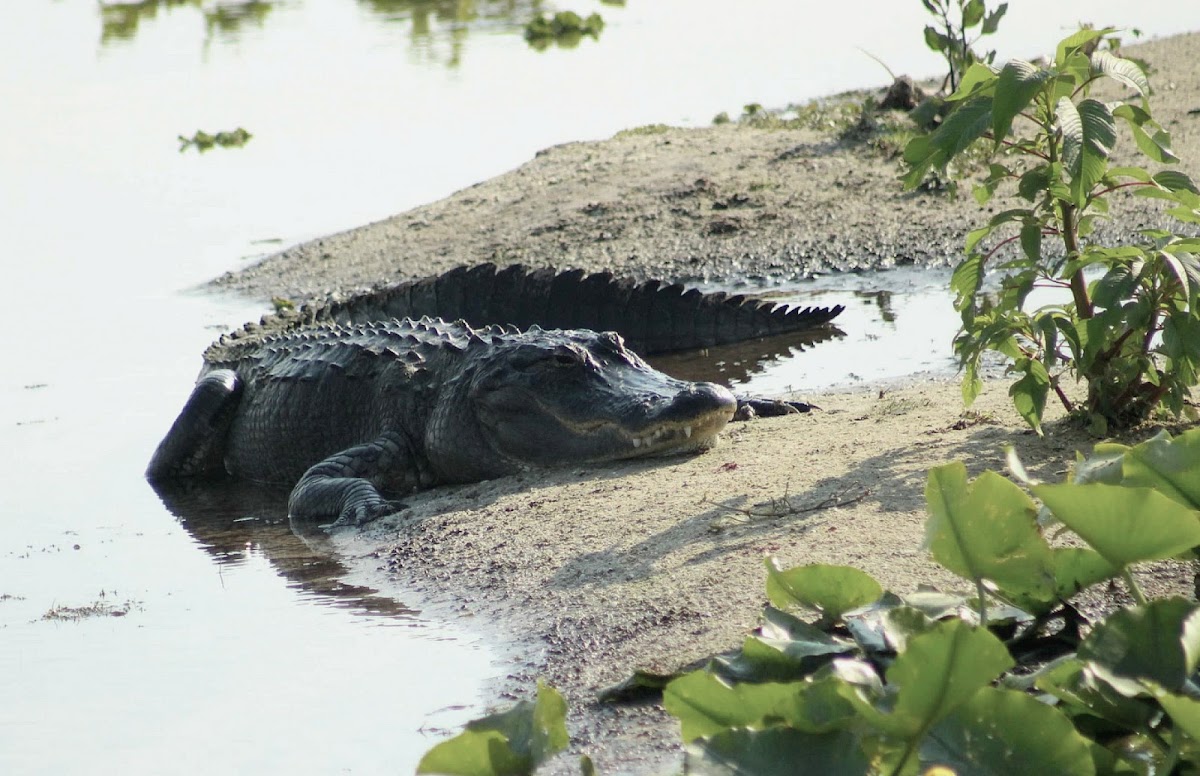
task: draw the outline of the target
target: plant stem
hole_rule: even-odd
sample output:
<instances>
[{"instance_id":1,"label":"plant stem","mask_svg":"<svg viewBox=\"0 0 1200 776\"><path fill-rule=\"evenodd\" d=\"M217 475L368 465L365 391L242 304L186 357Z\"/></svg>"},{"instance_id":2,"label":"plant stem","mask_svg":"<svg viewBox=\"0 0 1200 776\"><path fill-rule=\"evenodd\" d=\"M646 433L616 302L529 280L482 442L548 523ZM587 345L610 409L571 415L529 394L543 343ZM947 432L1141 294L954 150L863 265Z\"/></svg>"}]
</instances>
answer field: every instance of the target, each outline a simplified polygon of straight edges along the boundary
<instances>
[{"instance_id":1,"label":"plant stem","mask_svg":"<svg viewBox=\"0 0 1200 776\"><path fill-rule=\"evenodd\" d=\"M1076 209L1074 204L1060 200L1060 207L1063 225L1062 236L1068 259L1079 255L1078 235L1076 219ZM1079 319L1087 319L1093 317L1094 311L1091 301L1088 296L1085 277L1082 269L1077 269L1070 278L1071 289Z\"/></svg>"},{"instance_id":2,"label":"plant stem","mask_svg":"<svg viewBox=\"0 0 1200 776\"><path fill-rule=\"evenodd\" d=\"M1179 761L1183 740L1183 735L1179 727L1173 726L1171 733L1171 743L1166 759L1161 768L1161 772L1165 774L1172 774Z\"/></svg>"},{"instance_id":3,"label":"plant stem","mask_svg":"<svg viewBox=\"0 0 1200 776\"><path fill-rule=\"evenodd\" d=\"M1127 566L1122 572L1122 576L1128 588L1131 595L1134 599L1136 603L1143 606L1147 605L1148 601L1133 577L1130 569Z\"/></svg>"},{"instance_id":4,"label":"plant stem","mask_svg":"<svg viewBox=\"0 0 1200 776\"><path fill-rule=\"evenodd\" d=\"M953 94L957 89L957 85L956 70L953 49L953 43L954 29L949 17L949 4L943 10L943 20L947 34L947 40L951 41L946 51L946 57L949 65L950 87L950 93Z\"/></svg>"},{"instance_id":5,"label":"plant stem","mask_svg":"<svg viewBox=\"0 0 1200 776\"><path fill-rule=\"evenodd\" d=\"M906 742L905 749L901 758L896 768L892 772L889 776L898 776L903 773L905 767L915 750L917 742L921 740L924 736L925 730L919 736Z\"/></svg>"},{"instance_id":6,"label":"plant stem","mask_svg":"<svg viewBox=\"0 0 1200 776\"><path fill-rule=\"evenodd\" d=\"M1061 388L1058 379L1056 378L1051 380L1051 386L1060 400L1065 409L1068 413L1073 411L1073 404L1065 394Z\"/></svg>"},{"instance_id":7,"label":"plant stem","mask_svg":"<svg viewBox=\"0 0 1200 776\"><path fill-rule=\"evenodd\" d=\"M978 578L976 580L977 595L979 602L979 609L980 627L985 630L987 629L986 593L982 579Z\"/></svg>"}]
</instances>

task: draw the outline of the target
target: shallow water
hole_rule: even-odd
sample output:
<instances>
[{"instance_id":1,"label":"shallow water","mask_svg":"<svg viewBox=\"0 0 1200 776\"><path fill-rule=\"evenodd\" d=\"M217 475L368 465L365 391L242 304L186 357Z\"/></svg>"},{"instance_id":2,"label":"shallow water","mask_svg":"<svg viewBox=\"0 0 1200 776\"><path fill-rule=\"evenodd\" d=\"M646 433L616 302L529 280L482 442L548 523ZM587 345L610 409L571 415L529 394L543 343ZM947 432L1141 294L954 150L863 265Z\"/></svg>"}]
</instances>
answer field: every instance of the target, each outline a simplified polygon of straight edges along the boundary
<instances>
[{"instance_id":1,"label":"shallow water","mask_svg":"<svg viewBox=\"0 0 1200 776\"><path fill-rule=\"evenodd\" d=\"M762 294L765 298L791 305L829 307L841 304L845 309L833 322L833 334L811 342L811 334L787 335L701 351L652 358L652 362L661 369L682 378L723 382L741 392L768 395L790 392L808 393L895 379L919 373L947 373L957 368L949 345L959 322L948 287L950 270L901 268L885 272L827 276L811 281L777 286ZM737 288L740 294L754 289Z\"/></svg>"},{"instance_id":2,"label":"shallow water","mask_svg":"<svg viewBox=\"0 0 1200 776\"><path fill-rule=\"evenodd\" d=\"M7 773L407 772L436 735L478 712L485 684L498 670L492 650L463 628L429 621L398 602L346 585L320 534L295 535L282 520L280 495L253 492L185 493L168 508L140 477L147 458L189 392L203 346L219 331L260 315L264 303L184 291L283 245L392 214L516 166L545 146L654 122L700 124L751 101L771 106L887 80L863 47L899 72L936 73L939 59L920 46L921 4L857 4L853 23L816 4L769 0L737 4L668 0L613 6L581 1L577 11L599 10L609 23L598 42L585 39L573 50L531 51L517 34L527 3L291 0L239 14L245 3L145 0L129 20L108 23L94 0L0 2L0 91L5 141L0 147L0 225L6 316L0 339L0 647L0 769ZM801 390L944 367L949 329L931 319L944 277L897 273L822 279L802 288L804 304L846 303L845 339L751 366L749 355L716 366L732 379L745 364L751 391ZM1139 6L1113 1L1014 6L996 41L1003 56L1044 51L1080 17L1138 25L1152 34L1200 27L1200 7L1172 2ZM254 135L244 148L180 152L177 136L242 127ZM94 616L69 619L82 606Z\"/></svg>"}]
</instances>

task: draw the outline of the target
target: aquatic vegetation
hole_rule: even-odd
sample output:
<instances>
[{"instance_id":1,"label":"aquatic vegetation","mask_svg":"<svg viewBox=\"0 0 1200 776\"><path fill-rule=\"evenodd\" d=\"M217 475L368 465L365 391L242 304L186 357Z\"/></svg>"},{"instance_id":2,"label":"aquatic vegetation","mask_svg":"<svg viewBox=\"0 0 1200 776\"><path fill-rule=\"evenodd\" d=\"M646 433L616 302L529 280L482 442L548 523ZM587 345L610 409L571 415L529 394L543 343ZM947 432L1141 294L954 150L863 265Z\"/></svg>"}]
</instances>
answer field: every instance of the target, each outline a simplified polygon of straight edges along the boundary
<instances>
[{"instance_id":1,"label":"aquatic vegetation","mask_svg":"<svg viewBox=\"0 0 1200 776\"><path fill-rule=\"evenodd\" d=\"M1189 411L1190 390L1200 379L1200 239L1166 229L1144 229L1135 245L1107 246L1095 239L1095 222L1109 217L1110 195L1122 191L1168 202L1167 214L1186 224L1200 224L1200 190L1186 173L1168 168L1154 173L1141 166L1114 166L1111 162L1121 121L1142 157L1157 166L1176 163L1168 132L1150 115L1150 84L1141 66L1114 53L1107 41L1112 29L1083 29L1060 42L1052 62L1041 65L1014 59L999 70L978 62L968 68L957 91L947 99L953 108L936 131L911 140L904 150L906 188L919 187L931 171L945 171L948 164L982 140L988 145L989 174L972 192L982 207L1005 185L1027 204L1004 210L967 236L964 256L951 279L963 325L953 344L964 371L963 396L968 406L981 389L980 366L985 353L996 352L1008 359L1008 371L1021 376L1009 389L1019 413L1039 434L1047 397L1052 390L1066 409L1083 416L1097 435L1143 421L1162 409L1176 415ZM1002 273L1000 292L985 292L983 282L998 253L1011 244L1021 250L994 269ZM1026 302L1034 288L1058 289L1064 300L1027 311ZM1096 84L1109 81L1131 96L1104 102L1088 96ZM1061 385L1066 376L1087 384L1087 398L1077 407Z\"/></svg>"},{"instance_id":2,"label":"aquatic vegetation","mask_svg":"<svg viewBox=\"0 0 1200 776\"><path fill-rule=\"evenodd\" d=\"M423 757L417 767L417 774L447 774L451 776L476 776L482 774L493 774L497 776L514 776L531 773L546 760L567 747L568 737L565 722L567 706L562 697L554 688L539 682L535 702L521 701L509 709L469 722L462 733L433 747Z\"/></svg>"},{"instance_id":3,"label":"aquatic vegetation","mask_svg":"<svg viewBox=\"0 0 1200 776\"><path fill-rule=\"evenodd\" d=\"M216 146L227 148L242 147L254 136L243 128L240 127L232 131L224 131L211 134L199 130L190 138L182 135L178 137L181 153L192 146L202 153Z\"/></svg>"},{"instance_id":4,"label":"aquatic vegetation","mask_svg":"<svg viewBox=\"0 0 1200 776\"><path fill-rule=\"evenodd\" d=\"M604 21L599 14L593 13L585 18L571 11L557 12L551 17L539 14L526 25L524 35L527 42L534 48L544 49L554 42L560 47L569 48L575 46L586 35L597 39L604 26Z\"/></svg>"},{"instance_id":5,"label":"aquatic vegetation","mask_svg":"<svg viewBox=\"0 0 1200 776\"><path fill-rule=\"evenodd\" d=\"M127 615L135 609L141 609L140 603L130 600L126 600L119 603L114 600L117 592L101 590L96 601L82 606L71 606L59 604L54 605L42 615L41 619L46 621L67 622L78 622L85 619L100 617L122 617ZM9 596L0 596L1 601Z\"/></svg>"}]
</instances>

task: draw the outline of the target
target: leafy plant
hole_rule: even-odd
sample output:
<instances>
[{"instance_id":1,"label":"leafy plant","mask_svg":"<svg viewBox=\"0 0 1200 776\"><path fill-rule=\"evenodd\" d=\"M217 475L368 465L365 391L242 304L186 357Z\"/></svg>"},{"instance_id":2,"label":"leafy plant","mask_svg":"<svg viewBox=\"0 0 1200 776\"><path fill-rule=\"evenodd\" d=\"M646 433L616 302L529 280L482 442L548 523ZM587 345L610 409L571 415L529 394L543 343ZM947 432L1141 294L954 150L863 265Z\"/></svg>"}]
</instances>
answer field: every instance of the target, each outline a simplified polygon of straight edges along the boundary
<instances>
[{"instance_id":1,"label":"leafy plant","mask_svg":"<svg viewBox=\"0 0 1200 776\"><path fill-rule=\"evenodd\" d=\"M1169 214L1184 222L1200 223L1200 189L1183 172L1111 165L1119 121L1126 125L1139 152L1152 163L1175 163L1168 132L1150 116L1149 84L1141 67L1106 48L1111 29L1084 29L1059 42L1053 62L1043 67L1015 59L998 71L982 63L971 64L950 101L955 107L936 131L909 141L903 156L912 169L903 177L907 188L917 187L931 170L941 170L980 138L990 141L992 161L986 179L973 190L978 203L985 205L1002 185L1010 185L1027 205L1004 210L967 236L965 256L951 280L963 326L953 344L964 369L963 396L969 406L981 388L980 365L985 352L996 351L1009 360L1009 371L1021 375L1009 391L1020 414L1039 434L1047 397L1052 390L1068 411L1076 410L1060 382L1065 374L1087 383L1087 396L1082 408L1096 433L1140 422L1161 406L1176 414L1182 413L1200 367L1200 239L1162 230L1142 230L1139 244L1110 247L1095 241L1094 226L1109 210L1109 196L1120 189L1169 202ZM1021 252L997 268L1004 272L998 292L984 291L984 278L999 250L1018 242ZM1094 85L1107 80L1128 92L1130 99L1104 102L1089 96ZM1058 291L1061 300L1027 311L1031 293L1040 287ZM1061 243L1061 252L1043 243L1047 239Z\"/></svg>"},{"instance_id":2,"label":"leafy plant","mask_svg":"<svg viewBox=\"0 0 1200 776\"><path fill-rule=\"evenodd\" d=\"M192 137L178 136L181 153L190 147L194 147L202 153L211 149L215 146L219 146L223 148L234 148L243 146L254 136L243 128L239 127L231 131L222 131L212 134L202 131L197 131Z\"/></svg>"},{"instance_id":3,"label":"leafy plant","mask_svg":"<svg viewBox=\"0 0 1200 776\"><path fill-rule=\"evenodd\" d=\"M544 49L553 41L564 47L573 47L585 34L597 39L604 26L604 21L599 14L593 13L584 18L572 11L556 12L551 18L540 14L526 24L524 35L527 42L535 48Z\"/></svg>"},{"instance_id":4,"label":"leafy plant","mask_svg":"<svg viewBox=\"0 0 1200 776\"><path fill-rule=\"evenodd\" d=\"M565 727L566 703L554 688L539 681L535 702L521 701L509 709L469 722L464 732L435 746L424 755L417 767L417 774L446 774L450 776L517 776L531 773L554 754L566 748L569 738Z\"/></svg>"},{"instance_id":5,"label":"leafy plant","mask_svg":"<svg viewBox=\"0 0 1200 776\"><path fill-rule=\"evenodd\" d=\"M706 667L680 675L664 690L664 706L680 720L688 773L790 773L802 762L812 773L875 774L1024 772L1075 774L1170 773L1184 761L1200 768L1200 705L1195 688L1200 651L1200 605L1180 598L1148 601L1129 574L1133 564L1186 553L1200 543L1200 433L1199 428L1174 439L1164 433L1138 446L1101 445L1064 485L1029 484L1040 505L1016 484L990 471L969 483L962 463L935 468L929 474L927 544L933 559L976 586L971 598L926 591L902 597L883 592L861 571L818 565L785 570L767 560L768 598L763 624L736 653L714 657ZM1118 609L1081 637L1086 621L1069 601L1080 590L1115 577L1124 578L1137 603ZM1072 547L1049 543L1042 527L1058 520L1076 533ZM823 613L810 625L775 606Z\"/></svg>"},{"instance_id":6,"label":"leafy plant","mask_svg":"<svg viewBox=\"0 0 1200 776\"><path fill-rule=\"evenodd\" d=\"M820 774L1049 773L1077 776L1195 772L1200 769L1200 604L1179 598L1147 600L1129 572L1136 563L1183 554L1200 544L1200 428L1173 438L1165 432L1137 446L1099 445L1091 459L1079 461L1070 482L1052 485L1031 481L1013 458L1014 470L1042 505L1017 485L990 471L969 482L961 462L933 469L927 482L927 545L934 560L975 585L975 597L925 590L898 597L859 569L818 564L784 570L773 558L766 561L768 600L760 627L736 650L672 677L641 672L606 695L608 700L631 699L661 688L664 707L681 722L686 774ZM422 761L420 773L525 774L566 743L561 697L539 684L539 701L468 725L467 733L437 746ZM1069 601L1079 591L1115 577L1124 579L1136 602L1090 624ZM1071 546L1049 543L1044 528L1058 520L1076 534ZM820 616L810 623L795 614L814 611ZM511 752L543 754L512 760Z\"/></svg>"},{"instance_id":7,"label":"leafy plant","mask_svg":"<svg viewBox=\"0 0 1200 776\"><path fill-rule=\"evenodd\" d=\"M924 29L924 35L927 46L932 50L941 54L946 59L949 70L943 89L949 84L950 91L956 91L963 73L973 64L980 62L989 64L995 59L995 51L990 51L982 57L974 51L973 46L982 36L995 33L1009 5L1003 2L992 12L987 12L985 0L922 0L923 5L929 13L938 18L939 26L928 25ZM972 40L968 40L968 31L980 26L980 33Z\"/></svg>"}]
</instances>

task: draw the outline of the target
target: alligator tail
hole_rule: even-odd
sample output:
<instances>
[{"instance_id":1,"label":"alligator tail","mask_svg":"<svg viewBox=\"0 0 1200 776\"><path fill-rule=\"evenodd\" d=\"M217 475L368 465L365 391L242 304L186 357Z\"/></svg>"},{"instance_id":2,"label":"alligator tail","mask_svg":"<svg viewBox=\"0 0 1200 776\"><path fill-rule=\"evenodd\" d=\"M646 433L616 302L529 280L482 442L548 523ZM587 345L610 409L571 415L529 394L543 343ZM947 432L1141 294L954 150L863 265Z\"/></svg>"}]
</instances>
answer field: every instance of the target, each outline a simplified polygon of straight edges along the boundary
<instances>
[{"instance_id":1,"label":"alligator tail","mask_svg":"<svg viewBox=\"0 0 1200 776\"><path fill-rule=\"evenodd\" d=\"M633 350L646 355L722 345L767 336L821 328L843 311L844 307L794 307L739 295L708 293L654 280L641 283L615 277L609 272L588 274L581 270L558 271L515 265L502 268L488 263L471 267L462 266L438 276L401 283L301 311L297 318L309 320L336 320L343 323L362 323L380 319L429 316L452 320L460 318L475 326L493 324L566 329L578 328L619 331Z\"/></svg>"}]
</instances>

